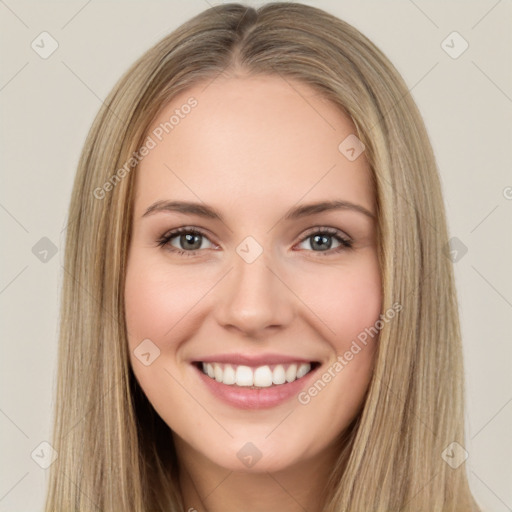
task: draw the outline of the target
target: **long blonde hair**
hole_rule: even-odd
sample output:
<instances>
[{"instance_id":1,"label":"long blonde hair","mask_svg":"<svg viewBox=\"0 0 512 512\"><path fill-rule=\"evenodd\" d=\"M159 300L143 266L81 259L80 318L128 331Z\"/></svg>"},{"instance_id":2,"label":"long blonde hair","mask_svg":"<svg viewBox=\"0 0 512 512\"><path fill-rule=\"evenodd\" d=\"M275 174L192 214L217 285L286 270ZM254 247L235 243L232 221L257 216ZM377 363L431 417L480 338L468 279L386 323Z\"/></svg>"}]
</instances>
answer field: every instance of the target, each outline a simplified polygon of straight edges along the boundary
<instances>
[{"instance_id":1,"label":"long blonde hair","mask_svg":"<svg viewBox=\"0 0 512 512\"><path fill-rule=\"evenodd\" d=\"M341 439L339 459L326 487L324 512L463 511L478 510L469 489L464 464L453 470L442 458L442 452L452 441L464 445L462 349L452 265L444 250L448 239L442 194L435 161L423 121L403 79L382 52L355 28L318 8L286 2L265 5L256 10L236 3L214 7L192 18L145 53L117 83L95 119L82 152L70 204L63 281L56 408L53 444L59 456L51 467L46 511L183 511L177 476L177 460L168 427L152 408L133 376L129 363L124 305L124 285L127 254L131 233L135 168L126 170L126 164L141 145L154 118L174 96L196 84L235 71L250 75L276 75L308 84L341 108L354 122L372 172L378 208L379 257L383 286L383 312L397 301L404 307L396 320L386 323L380 333L374 373L360 414ZM122 179L115 173L125 166Z\"/></svg>"}]
</instances>

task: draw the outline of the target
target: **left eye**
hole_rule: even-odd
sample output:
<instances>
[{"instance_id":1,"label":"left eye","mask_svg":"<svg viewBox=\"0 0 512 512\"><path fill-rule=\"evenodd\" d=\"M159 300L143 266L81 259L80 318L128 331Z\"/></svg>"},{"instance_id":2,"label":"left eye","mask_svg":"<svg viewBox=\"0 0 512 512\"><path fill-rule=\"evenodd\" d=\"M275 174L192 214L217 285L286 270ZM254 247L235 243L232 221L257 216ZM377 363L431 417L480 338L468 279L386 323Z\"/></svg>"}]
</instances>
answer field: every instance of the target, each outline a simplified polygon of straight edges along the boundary
<instances>
[{"instance_id":1,"label":"left eye","mask_svg":"<svg viewBox=\"0 0 512 512\"><path fill-rule=\"evenodd\" d=\"M353 243L350 240L345 238L336 230L333 231L324 229L311 233L302 240L301 243L309 241L310 248L318 248L319 250L315 250L312 252L337 252L341 250L351 248ZM332 247L333 239L337 241L338 245L334 248Z\"/></svg>"}]
</instances>

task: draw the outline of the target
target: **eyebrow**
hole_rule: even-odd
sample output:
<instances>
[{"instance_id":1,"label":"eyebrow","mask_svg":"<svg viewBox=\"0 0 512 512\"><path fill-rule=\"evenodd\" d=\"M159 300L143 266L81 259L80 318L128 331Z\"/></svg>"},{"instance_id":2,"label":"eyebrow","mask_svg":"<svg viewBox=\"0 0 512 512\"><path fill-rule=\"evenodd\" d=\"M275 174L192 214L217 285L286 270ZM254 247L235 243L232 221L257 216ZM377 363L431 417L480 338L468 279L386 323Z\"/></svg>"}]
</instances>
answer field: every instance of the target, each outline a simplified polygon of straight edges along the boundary
<instances>
[{"instance_id":1,"label":"eyebrow","mask_svg":"<svg viewBox=\"0 0 512 512\"><path fill-rule=\"evenodd\" d=\"M294 220L328 211L339 210L350 210L358 212L374 220L376 216L363 206L344 200L332 200L307 204L292 208L285 213L283 220ZM204 204L186 201L171 201L161 200L150 205L141 217L145 217L160 212L175 212L194 215L224 222L223 216L214 208Z\"/></svg>"}]
</instances>

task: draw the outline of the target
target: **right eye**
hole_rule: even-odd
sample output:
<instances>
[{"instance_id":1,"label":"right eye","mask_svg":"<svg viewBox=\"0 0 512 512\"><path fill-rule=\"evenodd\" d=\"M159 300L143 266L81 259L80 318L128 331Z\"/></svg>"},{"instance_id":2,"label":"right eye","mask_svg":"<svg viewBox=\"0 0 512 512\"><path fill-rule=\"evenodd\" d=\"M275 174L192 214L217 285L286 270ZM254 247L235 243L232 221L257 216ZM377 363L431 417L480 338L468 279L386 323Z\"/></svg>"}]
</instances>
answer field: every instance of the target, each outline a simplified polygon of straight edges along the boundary
<instances>
[{"instance_id":1,"label":"right eye","mask_svg":"<svg viewBox=\"0 0 512 512\"><path fill-rule=\"evenodd\" d=\"M195 255L198 250L207 248L209 247L203 247L203 241L208 239L205 234L195 228L186 227L182 227L166 233L157 240L158 246L163 247L168 250L182 255L191 256ZM178 247L172 243L174 238L177 240Z\"/></svg>"}]
</instances>

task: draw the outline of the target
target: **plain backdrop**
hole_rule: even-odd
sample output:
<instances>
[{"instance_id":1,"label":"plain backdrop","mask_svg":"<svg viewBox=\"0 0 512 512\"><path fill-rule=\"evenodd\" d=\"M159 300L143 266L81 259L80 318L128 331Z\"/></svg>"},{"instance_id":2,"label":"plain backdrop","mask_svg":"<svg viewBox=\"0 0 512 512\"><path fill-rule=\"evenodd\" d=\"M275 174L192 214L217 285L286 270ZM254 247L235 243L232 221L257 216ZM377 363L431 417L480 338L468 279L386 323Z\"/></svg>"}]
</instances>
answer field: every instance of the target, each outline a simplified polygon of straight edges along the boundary
<instances>
[{"instance_id":1,"label":"plain backdrop","mask_svg":"<svg viewBox=\"0 0 512 512\"><path fill-rule=\"evenodd\" d=\"M38 466L34 455L50 437L54 399L60 290L68 205L80 150L101 102L131 63L161 38L194 15L219 2L191 1L46 1L0 0L0 32L2 55L0 81L2 185L0 191L0 219L3 243L0 288L2 343L0 398L1 463L0 468L0 512L42 510L49 471ZM510 1L483 0L479 1L324 1L304 2L326 10L356 26L390 58L404 78L423 115L439 165L450 229L457 252L455 267L463 335L467 390L467 470L473 491L486 511L503 512L512 510L512 356L510 322L512 318L512 174L511 170L512 82L512 5ZM59 47L45 59L40 54L51 49L53 39Z\"/></svg>"}]
</instances>

